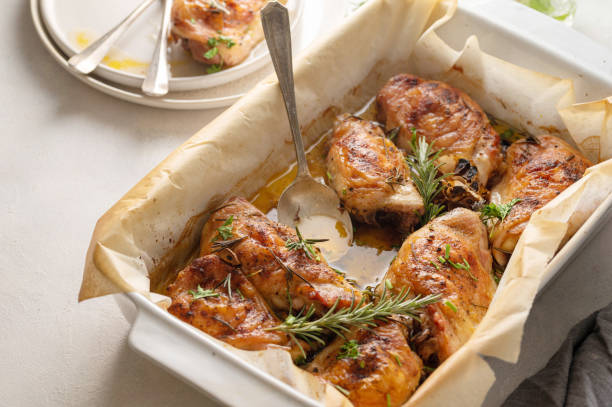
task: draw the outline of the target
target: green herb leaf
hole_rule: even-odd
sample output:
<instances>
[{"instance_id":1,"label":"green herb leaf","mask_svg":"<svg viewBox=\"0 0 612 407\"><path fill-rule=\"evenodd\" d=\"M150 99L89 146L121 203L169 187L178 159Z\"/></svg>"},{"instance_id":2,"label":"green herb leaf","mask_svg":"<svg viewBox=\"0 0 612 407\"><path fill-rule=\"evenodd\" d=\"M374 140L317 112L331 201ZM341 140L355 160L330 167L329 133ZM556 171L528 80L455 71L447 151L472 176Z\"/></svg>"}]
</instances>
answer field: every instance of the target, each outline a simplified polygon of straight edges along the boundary
<instances>
[{"instance_id":1,"label":"green herb leaf","mask_svg":"<svg viewBox=\"0 0 612 407\"><path fill-rule=\"evenodd\" d=\"M358 359L361 355L359 351L359 343L355 340L351 340L344 343L340 349L340 354L339 352L336 359Z\"/></svg>"},{"instance_id":2,"label":"green herb leaf","mask_svg":"<svg viewBox=\"0 0 612 407\"><path fill-rule=\"evenodd\" d=\"M393 289L393 285L391 281L387 279L385 281L385 285L388 290L389 290Z\"/></svg>"},{"instance_id":3,"label":"green herb leaf","mask_svg":"<svg viewBox=\"0 0 612 407\"><path fill-rule=\"evenodd\" d=\"M214 290L207 289L203 289L199 284L196 291L190 290L189 291L193 298L195 300L203 298L212 297L219 297L219 293L214 292Z\"/></svg>"},{"instance_id":4,"label":"green herb leaf","mask_svg":"<svg viewBox=\"0 0 612 407\"><path fill-rule=\"evenodd\" d=\"M210 48L205 54L204 52L204 58L209 59L211 59L218 54L218 48L216 47L212 47L214 48Z\"/></svg>"},{"instance_id":5,"label":"green herb leaf","mask_svg":"<svg viewBox=\"0 0 612 407\"><path fill-rule=\"evenodd\" d=\"M336 384L334 384L334 387L342 393L343 395L348 397L350 394L350 392L344 388Z\"/></svg>"},{"instance_id":6,"label":"green herb leaf","mask_svg":"<svg viewBox=\"0 0 612 407\"><path fill-rule=\"evenodd\" d=\"M232 38L220 35L218 38L219 41L224 43L227 47L227 48L231 48L236 45L236 44Z\"/></svg>"},{"instance_id":7,"label":"green herb leaf","mask_svg":"<svg viewBox=\"0 0 612 407\"><path fill-rule=\"evenodd\" d=\"M391 399L390 394L387 393L386 395L386 399L387 407L391 407Z\"/></svg>"},{"instance_id":8,"label":"green herb leaf","mask_svg":"<svg viewBox=\"0 0 612 407\"><path fill-rule=\"evenodd\" d=\"M480 217L483 222L491 220L496 220L499 222L501 222L507 217L514 206L522 200L518 198L513 198L510 202L503 204L498 205L494 203L490 203L482 207L480 211L481 213Z\"/></svg>"},{"instance_id":9,"label":"green herb leaf","mask_svg":"<svg viewBox=\"0 0 612 407\"><path fill-rule=\"evenodd\" d=\"M215 64L210 66L206 69L206 73L209 74L215 73L221 71L222 67L222 64Z\"/></svg>"},{"instance_id":10,"label":"green herb leaf","mask_svg":"<svg viewBox=\"0 0 612 407\"><path fill-rule=\"evenodd\" d=\"M213 238L212 242L214 242L218 240L227 240L233 237L232 228L232 224L234 219L234 215L231 215L223 224L223 225L217 228L218 234Z\"/></svg>"},{"instance_id":11,"label":"green herb leaf","mask_svg":"<svg viewBox=\"0 0 612 407\"><path fill-rule=\"evenodd\" d=\"M397 364L398 364L401 368L402 364L401 360L398 354L394 353L391 355L393 355L395 359Z\"/></svg>"},{"instance_id":12,"label":"green herb leaf","mask_svg":"<svg viewBox=\"0 0 612 407\"><path fill-rule=\"evenodd\" d=\"M397 136L399 134L400 128L401 127L396 127L392 129L387 133L387 138L390 140L394 140Z\"/></svg>"},{"instance_id":13,"label":"green herb leaf","mask_svg":"<svg viewBox=\"0 0 612 407\"><path fill-rule=\"evenodd\" d=\"M456 307L450 300L446 300L444 303L444 305L448 306L452 311L456 313L457 312L457 308Z\"/></svg>"}]
</instances>

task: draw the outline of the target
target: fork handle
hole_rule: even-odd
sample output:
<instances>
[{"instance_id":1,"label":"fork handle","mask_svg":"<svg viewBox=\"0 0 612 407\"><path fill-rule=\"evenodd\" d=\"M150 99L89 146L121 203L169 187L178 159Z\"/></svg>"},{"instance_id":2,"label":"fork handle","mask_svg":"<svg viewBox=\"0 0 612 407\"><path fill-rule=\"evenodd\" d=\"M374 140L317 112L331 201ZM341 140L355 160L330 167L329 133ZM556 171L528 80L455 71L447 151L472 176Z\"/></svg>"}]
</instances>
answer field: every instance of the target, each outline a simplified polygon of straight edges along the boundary
<instances>
[{"instance_id":1,"label":"fork handle","mask_svg":"<svg viewBox=\"0 0 612 407\"><path fill-rule=\"evenodd\" d=\"M168 51L168 38L170 26L172 4L174 0L164 0L163 9L162 23L158 37L156 46L151 63L148 69L141 88L146 95L157 97L165 95L168 93L169 72L167 55Z\"/></svg>"}]
</instances>

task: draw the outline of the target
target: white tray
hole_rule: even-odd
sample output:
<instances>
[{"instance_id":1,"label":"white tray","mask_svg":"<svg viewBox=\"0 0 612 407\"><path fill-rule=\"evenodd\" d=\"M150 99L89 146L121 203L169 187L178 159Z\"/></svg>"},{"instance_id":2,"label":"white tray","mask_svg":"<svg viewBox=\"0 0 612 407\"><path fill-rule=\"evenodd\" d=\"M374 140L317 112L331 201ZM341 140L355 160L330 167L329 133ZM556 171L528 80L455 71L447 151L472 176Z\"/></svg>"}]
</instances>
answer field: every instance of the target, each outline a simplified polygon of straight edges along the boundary
<instances>
[{"instance_id":1,"label":"white tray","mask_svg":"<svg viewBox=\"0 0 612 407\"><path fill-rule=\"evenodd\" d=\"M484 51L515 63L543 72L575 80L577 99L594 99L612 94L612 57L608 51L572 29L527 8L506 0L485 0L469 3L461 2L456 14L438 33L445 41L456 47L461 46L469 34L477 34ZM125 309L125 299L129 299L137 308L128 343L136 351L152 360L205 394L228 405L271 406L310 406L318 404L280 381L256 369L215 343L202 332L167 313L139 294L128 294L120 298L120 306ZM593 214L553 259L546 270L547 278L540 287L540 293L548 282L560 274L578 252L612 215L612 197L609 197ZM498 394L497 398L503 400L508 394ZM531 31L525 27L539 27Z\"/></svg>"}]
</instances>

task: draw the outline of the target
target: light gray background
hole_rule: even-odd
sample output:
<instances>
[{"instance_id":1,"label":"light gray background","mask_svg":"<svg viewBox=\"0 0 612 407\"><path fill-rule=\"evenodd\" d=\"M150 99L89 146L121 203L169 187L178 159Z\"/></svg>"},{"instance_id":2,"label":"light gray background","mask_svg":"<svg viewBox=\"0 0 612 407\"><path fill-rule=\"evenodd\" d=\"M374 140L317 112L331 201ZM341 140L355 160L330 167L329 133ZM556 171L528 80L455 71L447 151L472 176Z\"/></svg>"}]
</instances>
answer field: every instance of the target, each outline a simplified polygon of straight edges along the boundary
<instances>
[{"instance_id":1,"label":"light gray background","mask_svg":"<svg viewBox=\"0 0 612 407\"><path fill-rule=\"evenodd\" d=\"M96 220L135 183L178 145L218 114L220 110L187 112L167 111L129 104L99 93L74 79L54 62L40 43L31 22L28 2L24 0L4 0L0 21L0 33L3 40L0 69L1 92L0 127L0 276L0 406L205 406L208 402L198 393L129 349L126 342L129 327L112 298L108 297L76 304L85 254ZM532 316L528 330L546 347L533 351L541 355L551 355L563 339L564 327L588 314L588 310L605 301L604 289L612 286L610 279L603 278L604 284L585 284L585 280L611 275L612 222L595 239L540 301L547 307ZM593 30L593 24L609 24L597 21L606 0L579 0L591 17L578 15L577 25L589 28L597 40L610 41L612 30ZM571 306L583 300L583 307ZM508 379L506 386L515 385Z\"/></svg>"}]
</instances>

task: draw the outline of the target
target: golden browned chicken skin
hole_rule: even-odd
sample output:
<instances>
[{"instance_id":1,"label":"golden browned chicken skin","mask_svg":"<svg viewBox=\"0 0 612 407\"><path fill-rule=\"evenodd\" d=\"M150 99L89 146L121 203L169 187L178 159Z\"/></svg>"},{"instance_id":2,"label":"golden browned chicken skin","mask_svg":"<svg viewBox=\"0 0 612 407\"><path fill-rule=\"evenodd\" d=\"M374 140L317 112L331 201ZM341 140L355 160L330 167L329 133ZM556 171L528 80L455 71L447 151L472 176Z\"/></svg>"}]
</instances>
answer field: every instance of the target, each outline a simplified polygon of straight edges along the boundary
<instances>
[{"instance_id":1,"label":"golden browned chicken skin","mask_svg":"<svg viewBox=\"0 0 612 407\"><path fill-rule=\"evenodd\" d=\"M495 292L496 285L492 277L492 258L488 246L487 231L476 212L462 208L457 208L435 219L410 235L403 244L385 277L396 292L408 288L416 295L442 294L442 297L438 303L428 306L423 310L422 323L412 343L416 352L428 366L433 367L446 359L468 340L486 312Z\"/></svg>"},{"instance_id":2,"label":"golden browned chicken skin","mask_svg":"<svg viewBox=\"0 0 612 407\"><path fill-rule=\"evenodd\" d=\"M168 311L182 320L218 339L243 350L258 350L273 346L291 347L290 339L285 333L264 329L276 326L279 322L268 309L266 304L252 284L244 276L240 270L224 262L215 254L196 259L179 273L175 282L169 286L168 292L173 301ZM214 296L194 299L194 293L198 293L198 286L204 290L212 290ZM228 275L230 284L229 290L226 281Z\"/></svg>"},{"instance_id":3,"label":"golden browned chicken skin","mask_svg":"<svg viewBox=\"0 0 612 407\"><path fill-rule=\"evenodd\" d=\"M543 135L528 141L519 141L512 144L506 152L506 165L507 169L501 181L491 191L491 202L498 204L508 203L516 198L521 200L514 205L506 218L493 228L491 241L495 258L498 263L503 264L507 262L508 255L514 248L533 212L542 207L553 199L572 184L581 178L586 170L592 163L579 152L561 139L550 135Z\"/></svg>"},{"instance_id":4,"label":"golden browned chicken skin","mask_svg":"<svg viewBox=\"0 0 612 407\"><path fill-rule=\"evenodd\" d=\"M182 40L185 48L190 51L194 59L205 64L227 67L237 65L248 57L253 48L263 39L263 31L259 13L268 0L174 0L172 11L173 35ZM216 47L218 51L207 52ZM229 13L223 12L224 7Z\"/></svg>"},{"instance_id":5,"label":"golden browned chicken skin","mask_svg":"<svg viewBox=\"0 0 612 407\"><path fill-rule=\"evenodd\" d=\"M409 151L414 129L418 137L424 137L428 143L432 143L435 151L442 150L439 160L442 173L453 173L463 178L463 184L469 187L464 192L470 203L486 195L486 185L497 170L503 159L500 147L500 137L491 126L485 113L467 94L442 82L423 79L409 74L400 74L390 79L377 95L378 120L385 123L387 129L400 128L396 141L399 147ZM454 198L453 194L462 195L457 179L449 179L448 182L451 187L447 192L450 198ZM460 195L456 199L464 199Z\"/></svg>"},{"instance_id":6,"label":"golden browned chicken skin","mask_svg":"<svg viewBox=\"0 0 612 407\"><path fill-rule=\"evenodd\" d=\"M284 313L314 306L316 316L325 312L338 301L338 307L342 308L350 306L353 299L357 301L361 300L361 293L353 288L346 280L332 269L323 259L310 258L303 250L291 250L285 246L288 240L296 241L297 237L294 230L269 219L260 211L243 198L237 197L229 200L219 209L213 213L203 230L201 240L201 255L211 254L218 246L234 239L240 239L230 246L230 253L226 250L219 252L222 256L235 257L235 261L274 311ZM232 221L228 226L231 234L225 240L220 237L218 228L229 222L230 217Z\"/></svg>"},{"instance_id":7,"label":"golden browned chicken skin","mask_svg":"<svg viewBox=\"0 0 612 407\"><path fill-rule=\"evenodd\" d=\"M410 232L423 212L423 201L410 179L409 171L403 155L386 136L379 125L354 116L344 115L338 118L335 124L330 149L327 156L327 166L331 185L339 196L344 206L358 221L375 225L383 223L394 225L399 231Z\"/></svg>"},{"instance_id":8,"label":"golden browned chicken skin","mask_svg":"<svg viewBox=\"0 0 612 407\"><path fill-rule=\"evenodd\" d=\"M349 391L347 396L355 407L373 407L398 406L405 402L418 386L421 377L422 363L420 359L409 347L406 337L407 331L401 324L394 322L386 322L370 330L360 329L354 329L344 338L339 337L319 353L306 369L311 372L339 387L344 392ZM349 341L357 341L358 357L343 357L342 346Z\"/></svg>"}]
</instances>

